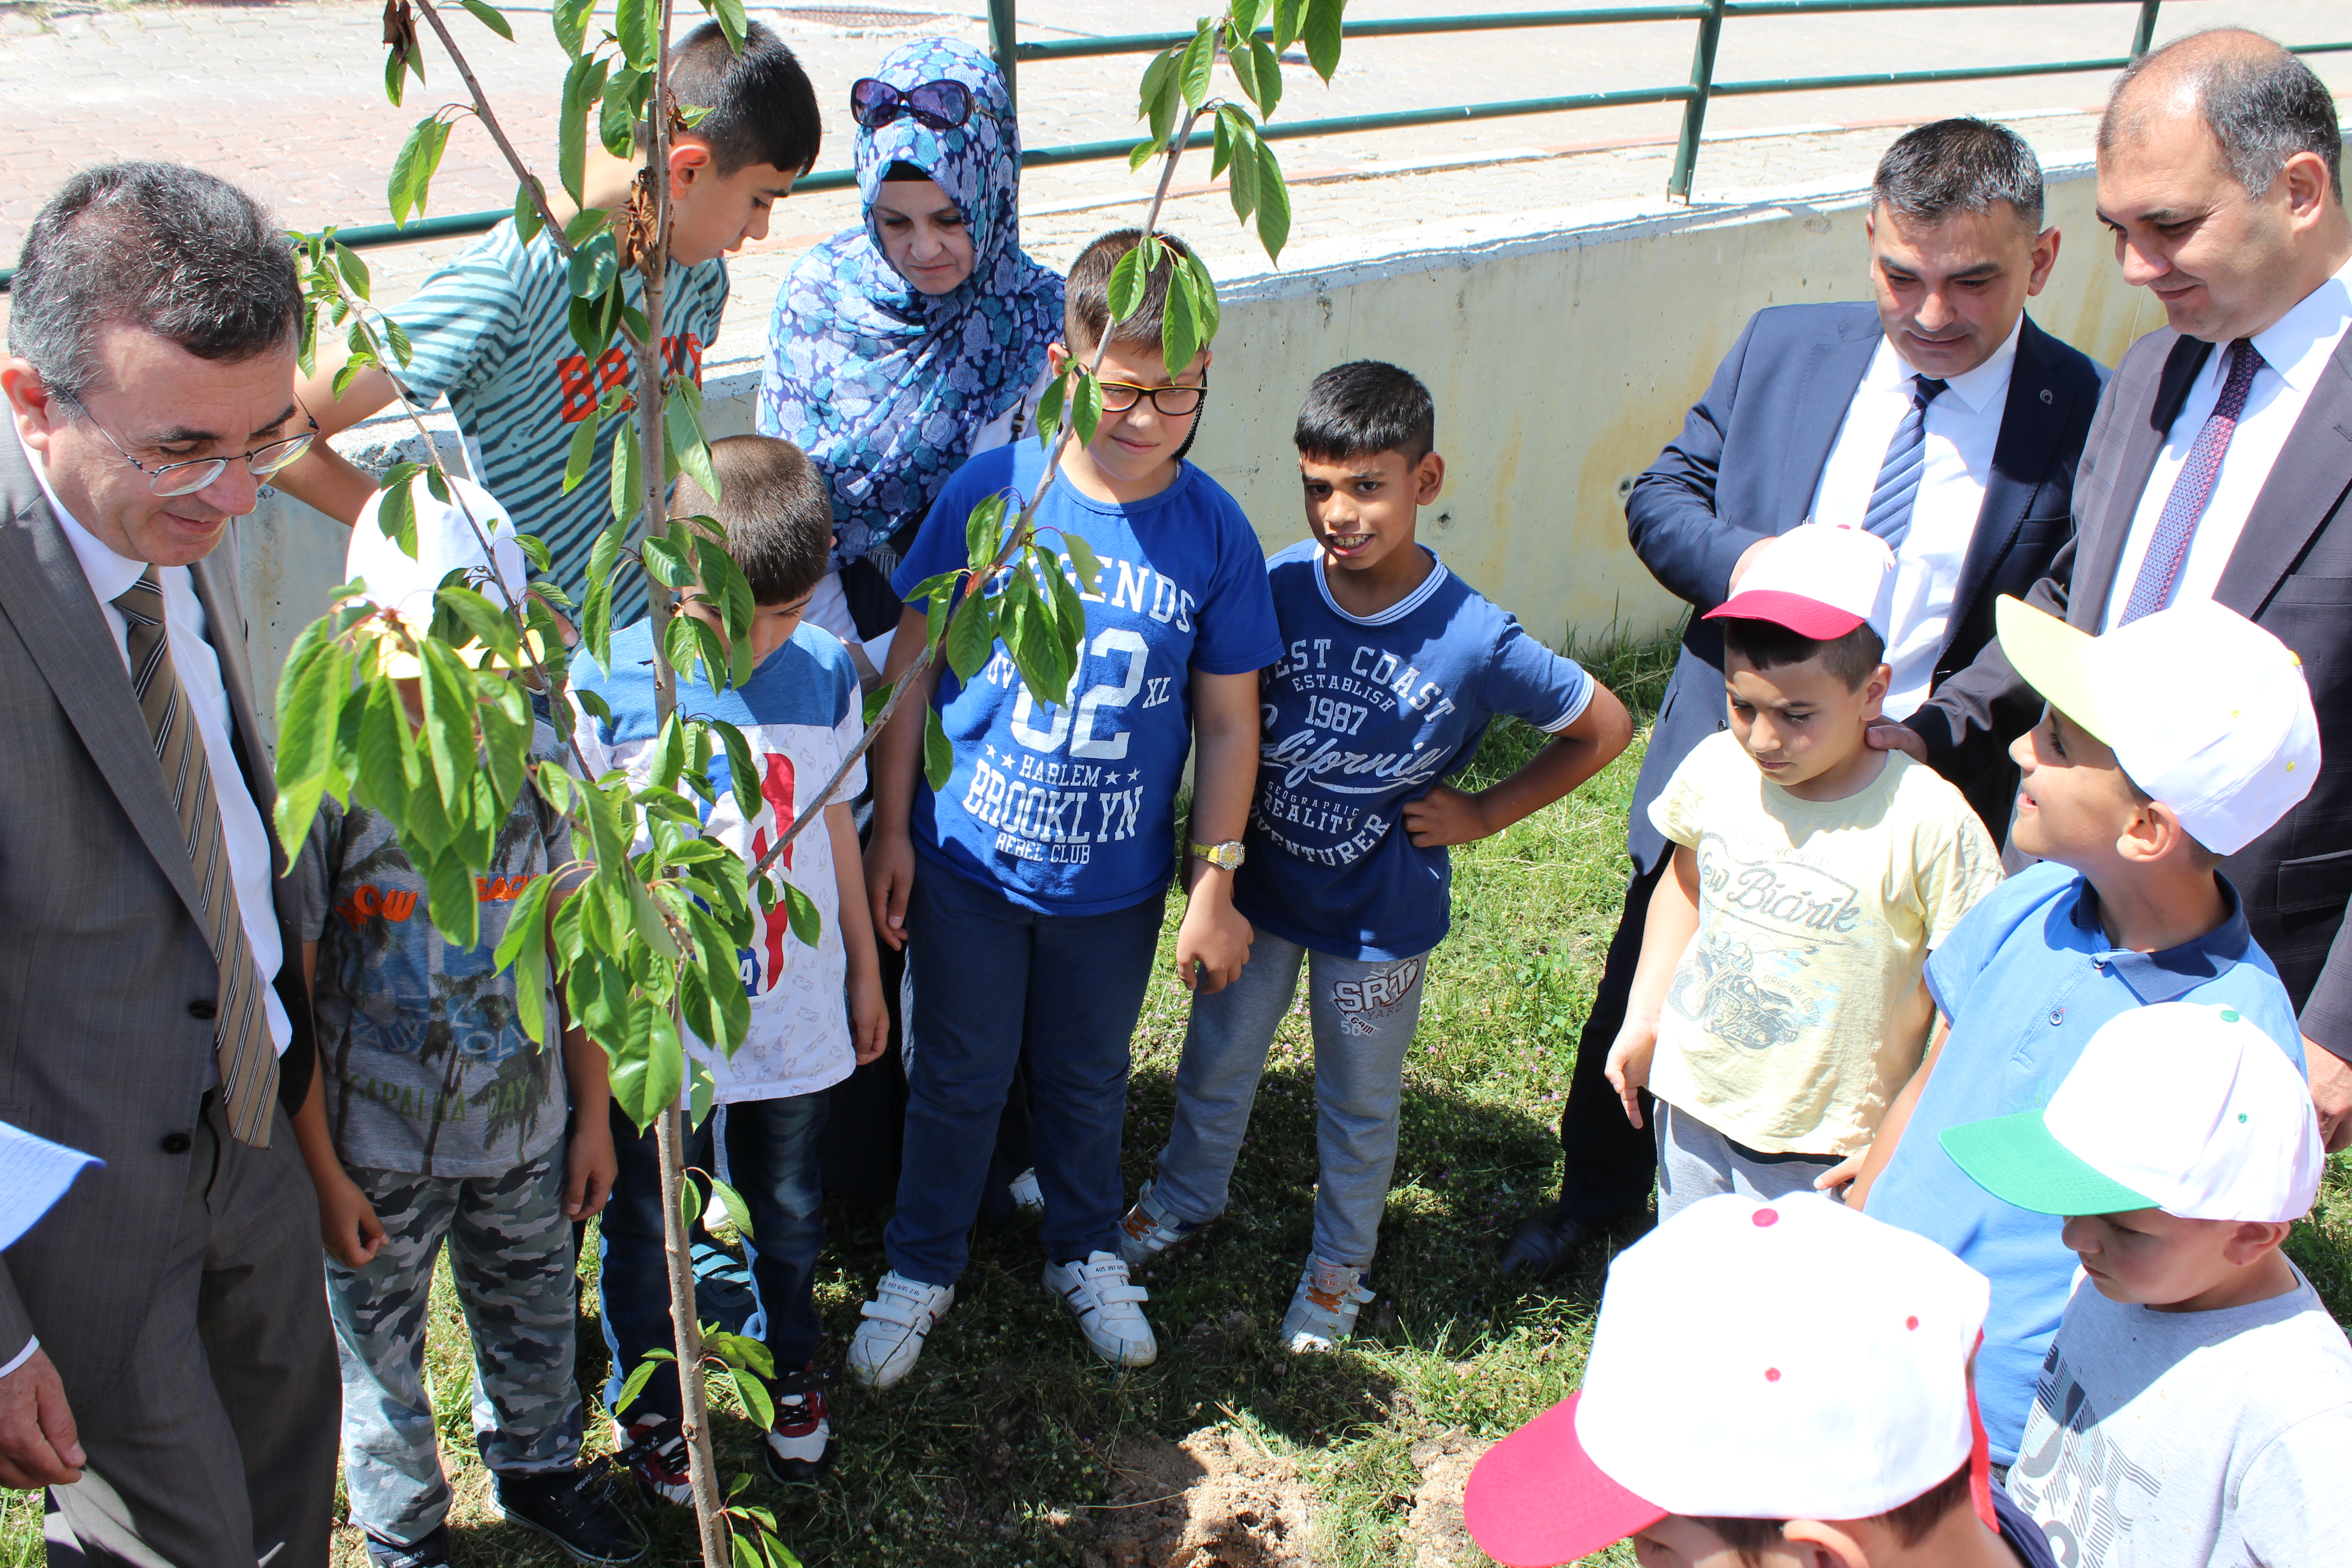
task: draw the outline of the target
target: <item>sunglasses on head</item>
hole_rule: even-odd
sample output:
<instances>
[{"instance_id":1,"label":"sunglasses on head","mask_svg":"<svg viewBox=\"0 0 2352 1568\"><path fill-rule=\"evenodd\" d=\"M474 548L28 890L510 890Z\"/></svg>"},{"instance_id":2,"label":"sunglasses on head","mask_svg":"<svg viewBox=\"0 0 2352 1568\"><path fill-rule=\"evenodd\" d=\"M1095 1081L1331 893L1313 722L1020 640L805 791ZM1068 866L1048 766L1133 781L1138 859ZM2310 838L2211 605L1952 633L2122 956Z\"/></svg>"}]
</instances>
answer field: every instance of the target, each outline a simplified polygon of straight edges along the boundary
<instances>
[{"instance_id":1,"label":"sunglasses on head","mask_svg":"<svg viewBox=\"0 0 2352 1568\"><path fill-rule=\"evenodd\" d=\"M877 78L859 79L852 88L851 105L856 124L870 131L882 129L905 114L934 131L945 131L966 124L975 106L973 96L965 84L950 79L933 80L904 90Z\"/></svg>"}]
</instances>

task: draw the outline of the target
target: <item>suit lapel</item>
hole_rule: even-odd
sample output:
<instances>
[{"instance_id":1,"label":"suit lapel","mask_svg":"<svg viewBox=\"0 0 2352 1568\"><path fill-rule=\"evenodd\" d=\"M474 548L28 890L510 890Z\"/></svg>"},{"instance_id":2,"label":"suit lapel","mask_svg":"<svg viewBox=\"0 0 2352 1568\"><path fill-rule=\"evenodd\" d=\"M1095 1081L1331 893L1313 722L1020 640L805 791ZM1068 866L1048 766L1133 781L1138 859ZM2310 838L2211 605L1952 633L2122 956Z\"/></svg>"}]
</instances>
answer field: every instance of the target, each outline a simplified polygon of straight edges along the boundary
<instances>
[{"instance_id":1,"label":"suit lapel","mask_svg":"<svg viewBox=\"0 0 2352 1568\"><path fill-rule=\"evenodd\" d=\"M78 561L15 439L0 439L0 487L7 505L7 526L0 531L0 610L11 622L129 819L201 929L200 897L178 816L171 802L146 722L133 699L123 658Z\"/></svg>"},{"instance_id":2,"label":"suit lapel","mask_svg":"<svg viewBox=\"0 0 2352 1568\"><path fill-rule=\"evenodd\" d=\"M2095 627L2103 618L2132 524L2152 471L2190 387L2212 347L2200 339L2177 339L2167 358L2143 419L2126 422L2124 445L2112 477L2106 479L2105 513L2099 519L2078 519L2077 562L2074 579L2069 587L2069 621L2078 626Z\"/></svg>"},{"instance_id":3,"label":"suit lapel","mask_svg":"<svg viewBox=\"0 0 2352 1568\"><path fill-rule=\"evenodd\" d=\"M1955 588L1948 626L1957 636L1993 566L2009 549L2054 459L2072 416L2075 394L2060 388L2053 375L2048 337L2028 317L2024 320L1983 500Z\"/></svg>"},{"instance_id":4,"label":"suit lapel","mask_svg":"<svg viewBox=\"0 0 2352 1568\"><path fill-rule=\"evenodd\" d=\"M1874 306L1863 306L1839 322L1837 338L1815 342L1810 349L1798 406L1787 426L1790 433L1783 482L1778 489L1780 509L1776 531L1784 532L1806 520L1819 486L1820 479L1860 384L1883 335Z\"/></svg>"},{"instance_id":5,"label":"suit lapel","mask_svg":"<svg viewBox=\"0 0 2352 1568\"><path fill-rule=\"evenodd\" d=\"M2352 332L2347 333L2321 372L2318 381L2258 496L2214 591L2215 600L2250 617L2255 616L2304 551L2314 533L2334 514L2352 479Z\"/></svg>"}]
</instances>

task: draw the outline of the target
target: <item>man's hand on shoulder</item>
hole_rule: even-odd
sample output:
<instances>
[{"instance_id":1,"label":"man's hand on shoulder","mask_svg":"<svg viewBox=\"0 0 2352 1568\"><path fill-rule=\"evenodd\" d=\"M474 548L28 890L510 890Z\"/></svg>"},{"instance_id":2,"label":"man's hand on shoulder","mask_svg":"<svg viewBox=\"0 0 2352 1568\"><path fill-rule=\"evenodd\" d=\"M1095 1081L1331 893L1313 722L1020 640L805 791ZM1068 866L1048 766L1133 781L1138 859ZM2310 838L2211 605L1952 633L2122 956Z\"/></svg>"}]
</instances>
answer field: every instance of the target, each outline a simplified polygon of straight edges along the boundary
<instances>
[{"instance_id":1,"label":"man's hand on shoulder","mask_svg":"<svg viewBox=\"0 0 2352 1568\"><path fill-rule=\"evenodd\" d=\"M2305 1054L2315 1107L2326 1150L2332 1154L2352 1145L2352 1066L2306 1036L2304 1039Z\"/></svg>"},{"instance_id":2,"label":"man's hand on shoulder","mask_svg":"<svg viewBox=\"0 0 2352 1568\"><path fill-rule=\"evenodd\" d=\"M1865 731L1865 742L1871 749L1885 752L1901 752L1916 763L1926 764L1928 760L1925 742L1916 732L1899 721L1883 719L1872 721Z\"/></svg>"},{"instance_id":3,"label":"man's hand on shoulder","mask_svg":"<svg viewBox=\"0 0 2352 1568\"><path fill-rule=\"evenodd\" d=\"M25 1363L0 1379L0 1487L25 1490L79 1482L86 1457L78 1440L78 1431L58 1376L45 1352L36 1349Z\"/></svg>"}]
</instances>

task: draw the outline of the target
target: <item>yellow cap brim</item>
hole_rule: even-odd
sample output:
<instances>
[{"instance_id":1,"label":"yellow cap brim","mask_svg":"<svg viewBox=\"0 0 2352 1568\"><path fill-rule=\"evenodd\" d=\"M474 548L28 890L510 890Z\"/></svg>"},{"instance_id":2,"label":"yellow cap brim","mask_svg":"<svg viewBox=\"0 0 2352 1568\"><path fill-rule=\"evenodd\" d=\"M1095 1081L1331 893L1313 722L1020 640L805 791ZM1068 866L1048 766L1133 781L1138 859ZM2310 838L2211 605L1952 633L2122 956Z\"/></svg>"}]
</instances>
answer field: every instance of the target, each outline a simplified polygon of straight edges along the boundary
<instances>
[{"instance_id":1,"label":"yellow cap brim","mask_svg":"<svg viewBox=\"0 0 2352 1568\"><path fill-rule=\"evenodd\" d=\"M2110 724L2093 686L2091 636L2010 595L2001 595L1995 604L1996 634L2003 653L2021 677L2053 707L2104 744L2112 744Z\"/></svg>"},{"instance_id":2,"label":"yellow cap brim","mask_svg":"<svg viewBox=\"0 0 2352 1568\"><path fill-rule=\"evenodd\" d=\"M395 646L387 645L387 650L383 655L383 673L394 679L417 679L422 678L422 667L417 656ZM469 668L505 668L505 661L476 639L452 650L459 661ZM524 631L525 658L520 668L529 670L532 658L545 663L545 646L541 635L535 628Z\"/></svg>"}]
</instances>

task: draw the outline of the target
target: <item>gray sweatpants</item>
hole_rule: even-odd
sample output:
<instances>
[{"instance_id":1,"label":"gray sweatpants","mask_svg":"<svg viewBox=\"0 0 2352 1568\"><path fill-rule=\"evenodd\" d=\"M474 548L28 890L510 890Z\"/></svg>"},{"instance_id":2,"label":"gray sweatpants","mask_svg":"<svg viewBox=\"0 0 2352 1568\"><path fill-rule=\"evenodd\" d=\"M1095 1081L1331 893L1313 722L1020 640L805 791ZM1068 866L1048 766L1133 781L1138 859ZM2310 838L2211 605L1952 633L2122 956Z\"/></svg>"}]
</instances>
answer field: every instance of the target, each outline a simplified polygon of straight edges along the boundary
<instances>
[{"instance_id":1,"label":"gray sweatpants","mask_svg":"<svg viewBox=\"0 0 2352 1568\"><path fill-rule=\"evenodd\" d=\"M1816 1177L1839 1163L1839 1159L1801 1154L1768 1155L1732 1142L1707 1123L1662 1100L1656 1100L1653 1118L1659 1158L1658 1221L1662 1226L1683 1208L1704 1198L1731 1193L1767 1202L1795 1193L1811 1193Z\"/></svg>"},{"instance_id":2,"label":"gray sweatpants","mask_svg":"<svg viewBox=\"0 0 2352 1568\"><path fill-rule=\"evenodd\" d=\"M1314 952L1260 931L1243 973L1223 991L1195 998L1177 1079L1178 1105L1169 1142L1159 1159L1152 1196L1179 1220L1196 1225L1216 1218L1226 1207L1231 1175L1275 1033L1295 994L1303 961L1308 971L1308 1010L1314 1042L1320 1179L1315 1205L1314 1254L1326 1263L1365 1269L1372 1260L1397 1147L1402 1064L1419 1017L1425 957L1367 962Z\"/></svg>"}]
</instances>

